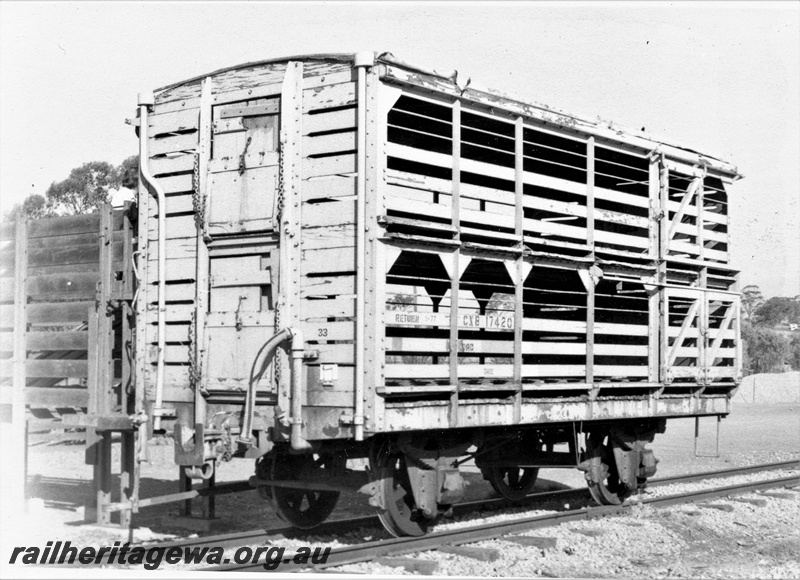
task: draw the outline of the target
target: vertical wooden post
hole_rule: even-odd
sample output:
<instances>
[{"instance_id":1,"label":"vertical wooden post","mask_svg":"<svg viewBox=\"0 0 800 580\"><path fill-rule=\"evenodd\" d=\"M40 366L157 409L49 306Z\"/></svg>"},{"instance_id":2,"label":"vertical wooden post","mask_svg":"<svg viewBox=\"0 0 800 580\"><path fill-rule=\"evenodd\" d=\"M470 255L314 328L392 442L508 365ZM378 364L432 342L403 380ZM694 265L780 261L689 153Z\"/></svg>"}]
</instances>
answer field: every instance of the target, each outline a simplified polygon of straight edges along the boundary
<instances>
[{"instance_id":1,"label":"vertical wooden post","mask_svg":"<svg viewBox=\"0 0 800 580\"><path fill-rule=\"evenodd\" d=\"M646 286L648 301L648 381L654 383L659 381L659 348L660 308L662 291L658 285L659 275L657 270L653 286ZM650 208L649 225L649 237L648 256L654 260L659 260L660 218L661 205L660 196L660 171L659 156L654 155L650 157L649 174L649 204Z\"/></svg>"},{"instance_id":2,"label":"vertical wooden post","mask_svg":"<svg viewBox=\"0 0 800 580\"><path fill-rule=\"evenodd\" d=\"M591 269L595 268L596 253L594 236L595 232L595 221L594 217L595 209L594 191L595 171L595 140L592 135L587 142L587 174L586 179L587 187L586 191L587 195L586 209L587 215L587 243L590 249ZM592 388L594 381L594 337L595 315L595 279L590 269L588 278L586 302L587 306L586 323L586 368L585 379L587 384Z\"/></svg>"},{"instance_id":3,"label":"vertical wooden post","mask_svg":"<svg viewBox=\"0 0 800 580\"><path fill-rule=\"evenodd\" d=\"M658 350L659 356L659 380L662 384L667 382L669 370L666 358L669 344L668 334L669 326L669 298L667 288L667 260L669 244L669 210L668 206L669 194L669 176L664 157L662 153L659 162L659 233L658 266L657 281L659 294L660 316L660 327L659 332L660 342Z\"/></svg>"},{"instance_id":4,"label":"vertical wooden post","mask_svg":"<svg viewBox=\"0 0 800 580\"><path fill-rule=\"evenodd\" d=\"M459 243L454 250L453 255L451 287L449 375L453 391L451 395L449 414L449 427L456 427L458 423L458 403L459 395L458 362L460 270L459 264L460 260L460 170L461 146L461 102L457 100L453 103L452 120L452 194L451 213L452 225L456 231L455 238Z\"/></svg>"},{"instance_id":5,"label":"vertical wooden post","mask_svg":"<svg viewBox=\"0 0 800 580\"><path fill-rule=\"evenodd\" d=\"M132 253L132 228L130 220L131 202L126 202L123 211L123 226L122 230L123 240L123 277L119 294L119 312L122 327L120 351L122 372L121 381L121 412L128 415L133 414L135 404L134 399L131 361L128 355L129 351L129 345L132 339L131 317L132 313L130 304L133 294L133 284L131 267ZM121 442L120 461L121 465L119 487L121 502L128 502L132 501L135 472L135 434L131 432L121 432ZM132 524L132 510L121 510L120 515L120 526L130 528Z\"/></svg>"},{"instance_id":6,"label":"vertical wooden post","mask_svg":"<svg viewBox=\"0 0 800 580\"><path fill-rule=\"evenodd\" d=\"M195 303L193 336L194 343L190 346L194 353L194 366L191 379L194 390L194 409L193 424L185 426L192 428L198 423L206 423L206 402L204 394L204 380L201 363L204 359L205 331L206 315L208 311L210 264L208 247L205 239L210 208L208 200L211 188L208 187L208 164L211 152L212 120L212 81L210 77L204 79L202 83L199 119L199 130L197 156L197 174L196 193L200 206L205 208L202 222L198 220L195 245L196 249Z\"/></svg>"},{"instance_id":7,"label":"vertical wooden post","mask_svg":"<svg viewBox=\"0 0 800 580\"><path fill-rule=\"evenodd\" d=\"M215 518L216 496L213 494L209 494L203 498L202 507L202 517L209 520ZM214 488L217 469L216 464L211 476L209 479L203 480L203 488L207 490Z\"/></svg>"},{"instance_id":8,"label":"vertical wooden post","mask_svg":"<svg viewBox=\"0 0 800 580\"><path fill-rule=\"evenodd\" d=\"M111 355L113 348L113 322L107 311L112 281L113 219L111 205L105 205L100 211L100 229L98 238L99 252L99 276L94 307L89 307L88 381L88 409L90 414L107 415L112 409L113 360ZM111 524L110 513L104 509L111 501L111 433L88 427L86 431L86 463L93 465L93 478L94 494L86 508L85 517L103 525Z\"/></svg>"},{"instance_id":9,"label":"vertical wooden post","mask_svg":"<svg viewBox=\"0 0 800 580\"><path fill-rule=\"evenodd\" d=\"M707 274L708 268L704 266L700 270L698 299L700 303L698 314L698 363L698 382L705 385L708 379L708 365L714 361L707 361L709 324L710 320L709 303L707 291Z\"/></svg>"},{"instance_id":10,"label":"vertical wooden post","mask_svg":"<svg viewBox=\"0 0 800 580\"><path fill-rule=\"evenodd\" d=\"M518 241L519 253L516 258L514 330L513 380L515 387L513 422L518 424L521 420L522 392L522 371L523 359L522 354L524 282L524 265L523 261L524 249L524 184L523 180L524 164L524 124L522 116L515 119L515 235Z\"/></svg>"},{"instance_id":11,"label":"vertical wooden post","mask_svg":"<svg viewBox=\"0 0 800 580\"><path fill-rule=\"evenodd\" d=\"M179 493L181 493L193 490L193 483L192 478L187 476L183 467L178 465L178 469ZM181 512L182 516L190 517L192 514L192 499L187 499L182 501Z\"/></svg>"},{"instance_id":12,"label":"vertical wooden post","mask_svg":"<svg viewBox=\"0 0 800 580\"><path fill-rule=\"evenodd\" d=\"M378 215L385 215L383 197L382 179L385 174L383 168L385 157L380 147L384 142L386 118L382 117L378 123L380 111L378 100L381 85L374 67L366 73L365 132L365 183L366 197L365 201L366 253L365 259L366 269L365 340L366 351L365 355L364 382L366 386L363 396L364 414L363 418L365 435L378 429L378 421L382 422L382 398L376 396L375 386L384 384L383 373L385 362L385 331L383 325L383 312L385 308L385 285L386 273L384 244L379 241Z\"/></svg>"},{"instance_id":13,"label":"vertical wooden post","mask_svg":"<svg viewBox=\"0 0 800 580\"><path fill-rule=\"evenodd\" d=\"M13 384L11 418L12 439L10 443L12 470L7 476L11 481L3 500L6 505L27 509L26 479L27 475L27 425L25 400L27 351L26 344L27 320L27 224L23 214L19 212L16 216L15 225L15 247L13 349Z\"/></svg>"},{"instance_id":14,"label":"vertical wooden post","mask_svg":"<svg viewBox=\"0 0 800 580\"><path fill-rule=\"evenodd\" d=\"M704 202L705 172L700 179L700 183L697 190L696 202L697 206L696 231L696 242L698 249L698 260L704 260L704 240Z\"/></svg>"}]
</instances>

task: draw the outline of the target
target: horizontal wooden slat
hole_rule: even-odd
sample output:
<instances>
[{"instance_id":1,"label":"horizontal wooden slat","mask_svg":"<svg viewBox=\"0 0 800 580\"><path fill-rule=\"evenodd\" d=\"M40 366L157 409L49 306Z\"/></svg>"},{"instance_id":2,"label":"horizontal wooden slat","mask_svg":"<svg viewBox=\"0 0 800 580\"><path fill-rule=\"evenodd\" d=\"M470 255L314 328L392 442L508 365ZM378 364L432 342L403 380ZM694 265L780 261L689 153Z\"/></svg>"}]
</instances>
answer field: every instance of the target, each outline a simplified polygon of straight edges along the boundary
<instances>
[{"instance_id":1,"label":"horizontal wooden slat","mask_svg":"<svg viewBox=\"0 0 800 580\"><path fill-rule=\"evenodd\" d=\"M28 237L33 238L90 233L96 233L99 231L100 217L100 213L96 213L81 215L38 219L29 221L28 226Z\"/></svg>"},{"instance_id":2,"label":"horizontal wooden slat","mask_svg":"<svg viewBox=\"0 0 800 580\"><path fill-rule=\"evenodd\" d=\"M88 347L88 332L84 331L59 331L57 332L30 332L26 333L26 346L28 350L37 351L81 350L86 350Z\"/></svg>"},{"instance_id":3,"label":"horizontal wooden slat","mask_svg":"<svg viewBox=\"0 0 800 580\"><path fill-rule=\"evenodd\" d=\"M355 151L356 147L356 133L352 131L345 132L303 137L302 150L304 156L310 156L348 151Z\"/></svg>"},{"instance_id":4,"label":"horizontal wooden slat","mask_svg":"<svg viewBox=\"0 0 800 580\"><path fill-rule=\"evenodd\" d=\"M319 356L315 362L322 364L326 363L349 364L354 364L355 356L355 345L351 343L349 344L322 344L314 345L313 349L319 351Z\"/></svg>"},{"instance_id":5,"label":"horizontal wooden slat","mask_svg":"<svg viewBox=\"0 0 800 580\"><path fill-rule=\"evenodd\" d=\"M192 192L194 187L193 175L188 173L186 174L178 175L158 178L157 180L167 195L175 193L188 192ZM152 205L156 205L154 201Z\"/></svg>"},{"instance_id":6,"label":"horizontal wooden slat","mask_svg":"<svg viewBox=\"0 0 800 580\"><path fill-rule=\"evenodd\" d=\"M305 277L301 278L301 297L315 296L346 295L355 293L355 275L349 275L335 276Z\"/></svg>"},{"instance_id":7,"label":"horizontal wooden slat","mask_svg":"<svg viewBox=\"0 0 800 580\"><path fill-rule=\"evenodd\" d=\"M149 134L155 136L160 134L191 129L196 129L199 125L199 108L185 109L167 113L148 115L148 124L150 128Z\"/></svg>"},{"instance_id":8,"label":"horizontal wooden slat","mask_svg":"<svg viewBox=\"0 0 800 580\"><path fill-rule=\"evenodd\" d=\"M346 129L355 128L357 123L357 108L351 108L328 112L322 112L317 114L307 115L303 117L303 134L307 135L320 132L334 131Z\"/></svg>"},{"instance_id":9,"label":"horizontal wooden slat","mask_svg":"<svg viewBox=\"0 0 800 580\"><path fill-rule=\"evenodd\" d=\"M305 179L310 178L329 175L352 173L356 171L356 158L354 154L345 154L328 157L306 159L303 165L303 175Z\"/></svg>"},{"instance_id":10,"label":"horizontal wooden slat","mask_svg":"<svg viewBox=\"0 0 800 580\"><path fill-rule=\"evenodd\" d=\"M523 221L523 226L526 231L533 232L540 234L544 233L584 241L587 239L587 229L584 227L578 227L567 225L569 222L564 223L550 222L525 218ZM596 235L602 232L597 231Z\"/></svg>"},{"instance_id":11,"label":"horizontal wooden slat","mask_svg":"<svg viewBox=\"0 0 800 580\"><path fill-rule=\"evenodd\" d=\"M351 82L337 84L303 90L303 112L305 113L318 110L351 105L356 102L356 90L355 83Z\"/></svg>"},{"instance_id":12,"label":"horizontal wooden slat","mask_svg":"<svg viewBox=\"0 0 800 580\"><path fill-rule=\"evenodd\" d=\"M94 307L94 302L84 301L77 302L49 303L32 303L27 305L27 317L28 323L35 324L49 323L55 325L73 323L77 324L88 320L88 307ZM0 321L7 325L12 323L14 314L13 305L0 305Z\"/></svg>"},{"instance_id":13,"label":"horizontal wooden slat","mask_svg":"<svg viewBox=\"0 0 800 580\"><path fill-rule=\"evenodd\" d=\"M59 274L29 277L27 281L27 292L28 296L36 297L41 296L56 296L63 297L79 295L85 296L89 296L94 294L98 280L97 276L94 272L85 273L76 272L69 274Z\"/></svg>"},{"instance_id":14,"label":"horizontal wooden slat","mask_svg":"<svg viewBox=\"0 0 800 580\"><path fill-rule=\"evenodd\" d=\"M355 270L355 253L354 248L339 248L312 250L304 250L302 253L302 270L304 274L317 273L340 272L351 272Z\"/></svg>"},{"instance_id":15,"label":"horizontal wooden slat","mask_svg":"<svg viewBox=\"0 0 800 580\"><path fill-rule=\"evenodd\" d=\"M274 311L242 311L238 313L230 311L223 311L221 312L208 312L206 319L206 325L209 327L232 327L236 326L237 322L241 322L243 327L253 327L257 326L264 327L270 327L275 325L275 315Z\"/></svg>"},{"instance_id":16,"label":"horizontal wooden slat","mask_svg":"<svg viewBox=\"0 0 800 580\"><path fill-rule=\"evenodd\" d=\"M78 302L71 302L31 304L27 305L27 318L29 323L48 323L53 325L71 323L79 323L87 321L89 308L94 308L94 301L80 301Z\"/></svg>"},{"instance_id":17,"label":"horizontal wooden slat","mask_svg":"<svg viewBox=\"0 0 800 580\"><path fill-rule=\"evenodd\" d=\"M150 140L150 149L148 153L152 156L180 151L195 150L198 144L198 132L183 133Z\"/></svg>"},{"instance_id":18,"label":"horizontal wooden slat","mask_svg":"<svg viewBox=\"0 0 800 580\"><path fill-rule=\"evenodd\" d=\"M698 367L680 366L673 366L669 368L669 372L671 373L674 378L684 378L697 379L700 374L700 370Z\"/></svg>"},{"instance_id":19,"label":"horizontal wooden slat","mask_svg":"<svg viewBox=\"0 0 800 580\"><path fill-rule=\"evenodd\" d=\"M211 276L210 288L232 287L255 286L267 285L271 284L271 270L253 270L251 271L242 271L232 274L219 274Z\"/></svg>"},{"instance_id":20,"label":"horizontal wooden slat","mask_svg":"<svg viewBox=\"0 0 800 580\"><path fill-rule=\"evenodd\" d=\"M305 227L315 227L354 224L355 222L356 201L352 199L347 200L317 203L304 203L302 209L302 222Z\"/></svg>"},{"instance_id":21,"label":"horizontal wooden slat","mask_svg":"<svg viewBox=\"0 0 800 580\"><path fill-rule=\"evenodd\" d=\"M302 322L301 326L306 341L312 341L354 340L355 332L355 323L352 321L336 321L332 322L324 321L316 322Z\"/></svg>"},{"instance_id":22,"label":"horizontal wooden slat","mask_svg":"<svg viewBox=\"0 0 800 580\"><path fill-rule=\"evenodd\" d=\"M310 320L322 318L336 318L353 317L355 314L355 297L338 297L333 299L319 300L313 300L309 299L301 301L301 320Z\"/></svg>"},{"instance_id":23,"label":"horizontal wooden slat","mask_svg":"<svg viewBox=\"0 0 800 580\"><path fill-rule=\"evenodd\" d=\"M304 228L302 234L301 246L303 250L328 249L342 247L354 247L356 242L355 237L355 225L342 225Z\"/></svg>"},{"instance_id":24,"label":"horizontal wooden slat","mask_svg":"<svg viewBox=\"0 0 800 580\"><path fill-rule=\"evenodd\" d=\"M170 324L166 326L166 342L170 343L189 342L189 324ZM152 344L156 343L158 339L158 330L156 325L148 324L145 330L145 338L147 343Z\"/></svg>"},{"instance_id":25,"label":"horizontal wooden slat","mask_svg":"<svg viewBox=\"0 0 800 580\"><path fill-rule=\"evenodd\" d=\"M66 387L26 387L24 391L25 403L32 406L63 407L87 407L88 403L88 389L79 387L74 388ZM13 399L13 395L11 387L0 387L0 404L11 404Z\"/></svg>"},{"instance_id":26,"label":"horizontal wooden slat","mask_svg":"<svg viewBox=\"0 0 800 580\"><path fill-rule=\"evenodd\" d=\"M386 210L391 210L417 214L422 219L429 217L433 217L447 219L451 218L451 210L443 205L414 200L391 194L397 193L397 190L390 190L385 200Z\"/></svg>"},{"instance_id":27,"label":"horizontal wooden slat","mask_svg":"<svg viewBox=\"0 0 800 580\"><path fill-rule=\"evenodd\" d=\"M168 304L166 307L166 321L170 323L186 322L191 320L194 309L194 304ZM158 310L157 303L148 303L146 312L147 322L152 324L156 324ZM155 294L151 297L155 300Z\"/></svg>"},{"instance_id":28,"label":"horizontal wooden slat","mask_svg":"<svg viewBox=\"0 0 800 580\"><path fill-rule=\"evenodd\" d=\"M166 237L168 240L182 238L195 238L197 230L193 214L185 216L179 216L167 217L166 232ZM149 220L148 227L148 240L154 241L158 239L158 227L157 220Z\"/></svg>"},{"instance_id":29,"label":"horizontal wooden slat","mask_svg":"<svg viewBox=\"0 0 800 580\"><path fill-rule=\"evenodd\" d=\"M386 350L394 352L418 352L445 353L449 352L449 340L443 339L396 337L386 338ZM548 341L539 342L523 341L522 346L522 354L553 355L586 355L586 344L582 342L558 342ZM484 340L459 340L458 352L469 354L484 354L513 355L514 341ZM647 356L648 352L647 345L621 345L595 344L594 349L595 355L606 356L610 355L623 356Z\"/></svg>"},{"instance_id":30,"label":"horizontal wooden slat","mask_svg":"<svg viewBox=\"0 0 800 580\"><path fill-rule=\"evenodd\" d=\"M595 185L593 189L594 195L596 199L604 200L643 208L649 208L649 198L647 197L630 194L604 188Z\"/></svg>"},{"instance_id":31,"label":"horizontal wooden slat","mask_svg":"<svg viewBox=\"0 0 800 580\"><path fill-rule=\"evenodd\" d=\"M189 172L193 170L195 154L182 154L174 157L163 157L149 160L149 169L152 174L157 177L163 174L183 172Z\"/></svg>"},{"instance_id":32,"label":"horizontal wooden slat","mask_svg":"<svg viewBox=\"0 0 800 580\"><path fill-rule=\"evenodd\" d=\"M329 177L304 181L302 184L302 196L304 201L323 198L332 198L348 196L352 196L356 194L356 180L354 176L331 176Z\"/></svg>"},{"instance_id":33,"label":"horizontal wooden slat","mask_svg":"<svg viewBox=\"0 0 800 580\"><path fill-rule=\"evenodd\" d=\"M261 152L249 153L245 155L244 162L245 170L251 170L263 167L278 167L280 158L279 153L270 151L271 152ZM240 171L241 157L229 157L217 158L209 160L209 172L214 173L229 172L234 171L238 173Z\"/></svg>"},{"instance_id":34,"label":"horizontal wooden slat","mask_svg":"<svg viewBox=\"0 0 800 580\"><path fill-rule=\"evenodd\" d=\"M197 261L193 258L166 259L166 280L169 282L183 280L194 280L196 276ZM151 254L151 258L148 262L148 282L152 284L157 284L158 280L157 254Z\"/></svg>"},{"instance_id":35,"label":"horizontal wooden slat","mask_svg":"<svg viewBox=\"0 0 800 580\"><path fill-rule=\"evenodd\" d=\"M640 377L648 375L648 366L636 366L616 365L612 366L608 365L594 365L593 369L595 377L601 376L614 377Z\"/></svg>"},{"instance_id":36,"label":"horizontal wooden slat","mask_svg":"<svg viewBox=\"0 0 800 580\"><path fill-rule=\"evenodd\" d=\"M415 365L407 364L387 364L385 368L385 376L387 380L394 380L408 378L433 378L440 379L449 378L449 366L445 364L433 365L419 364ZM581 365L522 365L522 378L573 377L581 377L585 375L585 367ZM513 365L496 365L460 364L457 368L458 378L504 378L509 379L513 377ZM602 375L638 376L647 374L647 367L607 367L599 366ZM564 385L564 389L569 389L569 385ZM625 369L624 373L617 372Z\"/></svg>"},{"instance_id":37,"label":"horizontal wooden slat","mask_svg":"<svg viewBox=\"0 0 800 580\"><path fill-rule=\"evenodd\" d=\"M165 243L167 260L176 259L194 259L196 255L197 239L193 236L189 237L167 239ZM150 260L157 260L159 243L155 240L148 240L147 249L147 255Z\"/></svg>"},{"instance_id":38,"label":"horizontal wooden slat","mask_svg":"<svg viewBox=\"0 0 800 580\"><path fill-rule=\"evenodd\" d=\"M522 324L524 330L569 333L586 334L586 323L579 321L569 321L533 318L523 318Z\"/></svg>"},{"instance_id":39,"label":"horizontal wooden slat","mask_svg":"<svg viewBox=\"0 0 800 580\"><path fill-rule=\"evenodd\" d=\"M50 359L34 360L28 359L25 363L25 367L26 375L30 378L83 378L87 377L88 367L88 360L54 360ZM7 376L12 374L13 370L12 361L8 359L2 359L0 362L0 374Z\"/></svg>"},{"instance_id":40,"label":"horizontal wooden slat","mask_svg":"<svg viewBox=\"0 0 800 580\"><path fill-rule=\"evenodd\" d=\"M166 215L170 218L170 214L194 212L193 195L190 193L179 195L170 195L165 197ZM148 205L148 216L152 219L156 219L160 212L160 208L154 203Z\"/></svg>"}]
</instances>

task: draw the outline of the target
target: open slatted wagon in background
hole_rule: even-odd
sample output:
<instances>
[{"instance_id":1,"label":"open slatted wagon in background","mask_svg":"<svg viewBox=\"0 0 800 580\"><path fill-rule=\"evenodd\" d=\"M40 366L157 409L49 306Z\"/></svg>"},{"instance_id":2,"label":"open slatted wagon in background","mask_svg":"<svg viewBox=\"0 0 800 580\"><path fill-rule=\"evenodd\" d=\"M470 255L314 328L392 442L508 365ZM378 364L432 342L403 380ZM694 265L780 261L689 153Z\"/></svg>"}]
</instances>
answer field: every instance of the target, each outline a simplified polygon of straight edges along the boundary
<instances>
[{"instance_id":1,"label":"open slatted wagon in background","mask_svg":"<svg viewBox=\"0 0 800 580\"><path fill-rule=\"evenodd\" d=\"M471 457L499 493L515 499L529 491L541 466L580 467L596 500L616 504L655 472L655 459L645 446L671 417L725 416L740 377L739 305L735 271L729 267L728 200L730 185L740 177L731 164L686 149L456 82L456 75L415 67L388 55L310 55L235 66L141 95L136 121L141 163L136 244L138 282L134 338L135 408L140 439L152 431L173 433L180 476L211 481L220 462L236 457L258 458L254 483L285 520L309 528L328 517L342 487L353 480L346 459L369 458L371 483L363 488L392 534L417 534L463 495L458 461ZM123 423L120 414L96 414L86 425ZM149 503L194 497L190 491ZM121 503L114 510L130 510L135 503Z\"/></svg>"},{"instance_id":2,"label":"open slatted wagon in background","mask_svg":"<svg viewBox=\"0 0 800 580\"><path fill-rule=\"evenodd\" d=\"M61 438L86 439L87 462L94 465L98 494L86 506L96 511L97 502L109 501L110 495L112 425L105 423L83 431L87 415L122 416L133 413L133 386L130 372L131 352L131 324L133 228L129 203L124 209L113 210L109 205L92 214L31 220L20 217L0 229L0 258L2 293L0 332L0 381L0 405L3 423L11 423L17 438L14 448L26 447L28 431L61 431ZM132 482L133 448L132 430L123 433L123 489L129 494Z\"/></svg>"}]
</instances>

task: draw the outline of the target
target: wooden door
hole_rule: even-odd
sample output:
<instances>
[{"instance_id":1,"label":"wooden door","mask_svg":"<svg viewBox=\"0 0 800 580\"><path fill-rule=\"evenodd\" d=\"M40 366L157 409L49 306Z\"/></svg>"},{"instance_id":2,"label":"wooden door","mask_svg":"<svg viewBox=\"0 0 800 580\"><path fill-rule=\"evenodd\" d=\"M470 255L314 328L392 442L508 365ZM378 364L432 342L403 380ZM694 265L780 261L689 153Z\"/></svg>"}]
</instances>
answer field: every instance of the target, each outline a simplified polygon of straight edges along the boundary
<instances>
[{"instance_id":1,"label":"wooden door","mask_svg":"<svg viewBox=\"0 0 800 580\"><path fill-rule=\"evenodd\" d=\"M261 231L273 229L273 219L277 200L279 155L278 151L279 127L279 96L222 105L214 107L212 131L212 152L209 167L210 177L208 233L212 237Z\"/></svg>"}]
</instances>

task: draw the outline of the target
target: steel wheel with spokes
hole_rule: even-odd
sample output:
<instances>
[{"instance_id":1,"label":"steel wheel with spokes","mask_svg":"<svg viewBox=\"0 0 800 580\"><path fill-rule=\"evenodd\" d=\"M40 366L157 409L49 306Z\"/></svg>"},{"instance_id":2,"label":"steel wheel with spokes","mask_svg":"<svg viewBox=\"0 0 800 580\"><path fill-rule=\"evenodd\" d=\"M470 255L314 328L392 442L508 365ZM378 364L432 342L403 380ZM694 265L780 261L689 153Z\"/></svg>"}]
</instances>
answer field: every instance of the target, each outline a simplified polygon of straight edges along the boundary
<instances>
[{"instance_id":1,"label":"steel wheel with spokes","mask_svg":"<svg viewBox=\"0 0 800 580\"><path fill-rule=\"evenodd\" d=\"M518 467L504 467L491 467L489 473L489 481L493 489L501 496L511 501L520 501L526 497L532 490L536 482L539 470L538 468Z\"/></svg>"},{"instance_id":2,"label":"steel wheel with spokes","mask_svg":"<svg viewBox=\"0 0 800 580\"><path fill-rule=\"evenodd\" d=\"M409 478L405 459L402 453L383 451L378 453L376 466L374 470L376 489L380 502L384 507L378 509L378 515L386 530L395 537L412 536L420 536L427 533L429 521L425 519L416 506Z\"/></svg>"},{"instance_id":3,"label":"steel wheel with spokes","mask_svg":"<svg viewBox=\"0 0 800 580\"><path fill-rule=\"evenodd\" d=\"M278 516L291 525L300 529L311 529L323 523L334 510L340 495L339 491L324 491L309 489L298 489L279 487L273 487L267 494ZM270 480L299 480L308 481L310 475L317 475L313 479L323 480L325 476L319 472L330 472L335 468L336 460L328 455L290 455L283 453L271 456Z\"/></svg>"},{"instance_id":4,"label":"steel wheel with spokes","mask_svg":"<svg viewBox=\"0 0 800 580\"><path fill-rule=\"evenodd\" d=\"M606 442L606 434L593 432L587 437L587 449L588 469L585 474L589 491L595 502L601 505L620 505L628 494L627 490L620 480L610 443Z\"/></svg>"}]
</instances>

